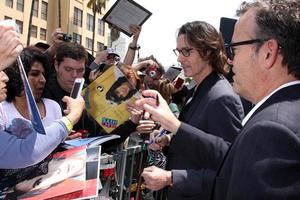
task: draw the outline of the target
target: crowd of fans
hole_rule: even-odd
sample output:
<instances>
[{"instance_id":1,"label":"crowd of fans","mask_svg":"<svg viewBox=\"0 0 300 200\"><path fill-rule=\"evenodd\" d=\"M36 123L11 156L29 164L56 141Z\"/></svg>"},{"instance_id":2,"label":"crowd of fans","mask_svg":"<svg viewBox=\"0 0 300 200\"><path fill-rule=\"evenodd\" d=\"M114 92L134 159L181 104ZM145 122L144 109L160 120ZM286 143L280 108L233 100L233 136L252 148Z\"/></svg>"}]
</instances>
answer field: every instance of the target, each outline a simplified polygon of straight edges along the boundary
<instances>
[{"instance_id":1,"label":"crowd of fans","mask_svg":"<svg viewBox=\"0 0 300 200\"><path fill-rule=\"evenodd\" d=\"M105 98L118 104L125 102L131 94L114 93L116 88L125 87L139 90L142 97L133 104L128 102L128 110L131 114L130 118L111 132L121 136L119 140L106 144L103 151L112 151L130 144L135 137L136 142L147 143L152 162L142 172L146 187L154 193L155 199L300 199L300 170L299 109L300 95L299 90L300 64L299 59L300 5L298 0L258 0L252 3L243 3L237 13L240 17L235 27L231 43L225 45L220 33L209 23L202 21L188 22L179 27L176 37L176 48L173 50L177 57L185 77L193 79L180 84L179 76L170 78L166 75L164 67L153 55L140 59L134 63L141 27L133 25L129 28L133 34L132 41L129 45L125 57L121 59L115 49L110 48L97 52L95 58L90 57L82 45L61 40L62 32L57 28L52 35L52 44L23 47L13 21L0 22L0 126L1 130L0 137L0 191L12 186L7 177L13 177L19 173L37 170L39 162L43 160L65 140L86 136L91 137L108 134L84 108L84 101L82 97L75 99L69 97L75 78L84 78L87 86L111 67L116 66L123 72L126 78L117 80ZM47 135L37 133L30 124L30 113L26 105L27 102L16 58L20 56L43 123L46 128ZM241 98L248 100L255 105L249 113L245 113ZM232 84L225 78L231 64L234 76Z\"/></svg>"}]
</instances>

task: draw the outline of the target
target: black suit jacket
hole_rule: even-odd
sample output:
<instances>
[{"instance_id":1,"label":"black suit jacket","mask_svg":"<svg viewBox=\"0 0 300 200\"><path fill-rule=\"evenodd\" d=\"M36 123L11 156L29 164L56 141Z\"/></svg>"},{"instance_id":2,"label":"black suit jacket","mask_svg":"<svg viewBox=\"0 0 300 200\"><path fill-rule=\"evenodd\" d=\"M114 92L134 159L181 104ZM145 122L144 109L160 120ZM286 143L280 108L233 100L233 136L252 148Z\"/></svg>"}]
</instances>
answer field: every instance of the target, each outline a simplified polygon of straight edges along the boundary
<instances>
[{"instance_id":1,"label":"black suit jacket","mask_svg":"<svg viewBox=\"0 0 300 200\"><path fill-rule=\"evenodd\" d=\"M168 187L168 199L208 199L212 186L216 171L228 148L228 144L234 140L241 127L241 121L243 117L243 108L239 97L234 93L230 84L223 76L213 72L203 80L195 92L192 101L184 107L179 117L182 122L180 127L176 134L172 139L169 147L167 156L168 160L168 169L172 169L173 187ZM209 145L201 139L203 137L207 138L204 140L208 140L214 145ZM214 135L201 132L200 130L211 133ZM201 178L205 175L210 178ZM186 137L187 134L192 137ZM225 139L228 143L224 142Z\"/></svg>"},{"instance_id":2,"label":"black suit jacket","mask_svg":"<svg viewBox=\"0 0 300 200\"><path fill-rule=\"evenodd\" d=\"M239 135L226 156L216 178L213 194L213 199L227 200L254 199L300 199L300 84L284 88L278 91L259 107L246 124Z\"/></svg>"}]
</instances>

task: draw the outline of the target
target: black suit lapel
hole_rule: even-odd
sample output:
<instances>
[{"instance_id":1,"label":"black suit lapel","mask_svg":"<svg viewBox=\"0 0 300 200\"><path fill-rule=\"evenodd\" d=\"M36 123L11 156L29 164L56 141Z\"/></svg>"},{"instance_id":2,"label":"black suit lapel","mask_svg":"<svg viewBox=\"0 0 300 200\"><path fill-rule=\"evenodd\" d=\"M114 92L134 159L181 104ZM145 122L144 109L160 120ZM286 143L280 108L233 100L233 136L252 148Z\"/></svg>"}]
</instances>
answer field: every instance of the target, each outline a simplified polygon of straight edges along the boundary
<instances>
[{"instance_id":1,"label":"black suit lapel","mask_svg":"<svg viewBox=\"0 0 300 200\"><path fill-rule=\"evenodd\" d=\"M193 96L194 92L196 86L192 88L193 89L188 90L186 98L180 113L178 119L179 117L179 120L183 121L185 113L187 113L189 109L190 104L187 104L187 103L192 96Z\"/></svg>"},{"instance_id":2,"label":"black suit lapel","mask_svg":"<svg viewBox=\"0 0 300 200\"><path fill-rule=\"evenodd\" d=\"M187 122L187 121L194 112L189 111L192 110L198 110L194 107L197 107L200 103L201 101L206 95L210 89L217 81L221 79L221 77L215 72L213 72L207 76L201 83L197 88L195 92L195 87L189 91L184 105L180 113L179 118L180 121ZM192 98L192 99L189 103L188 100L191 96Z\"/></svg>"},{"instance_id":3,"label":"black suit lapel","mask_svg":"<svg viewBox=\"0 0 300 200\"><path fill-rule=\"evenodd\" d=\"M284 101L292 101L300 98L300 84L295 84L297 85L292 85L281 89L274 94L261 105L252 115L244 126L245 127L251 120L256 114L268 107L277 103Z\"/></svg>"}]
</instances>

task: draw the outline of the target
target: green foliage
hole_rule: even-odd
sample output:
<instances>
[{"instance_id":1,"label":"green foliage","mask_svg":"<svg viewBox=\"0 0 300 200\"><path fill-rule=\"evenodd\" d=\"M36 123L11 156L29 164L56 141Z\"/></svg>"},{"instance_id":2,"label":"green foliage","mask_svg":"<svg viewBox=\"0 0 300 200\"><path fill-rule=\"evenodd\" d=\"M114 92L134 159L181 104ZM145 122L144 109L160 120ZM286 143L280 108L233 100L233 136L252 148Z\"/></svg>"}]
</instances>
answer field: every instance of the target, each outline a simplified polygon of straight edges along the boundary
<instances>
[{"instance_id":1,"label":"green foliage","mask_svg":"<svg viewBox=\"0 0 300 200\"><path fill-rule=\"evenodd\" d=\"M91 8L92 9L94 14L97 13L103 14L102 13L102 8L104 8L105 10L106 6L106 0L89 0L88 5L87 3L87 7Z\"/></svg>"}]
</instances>

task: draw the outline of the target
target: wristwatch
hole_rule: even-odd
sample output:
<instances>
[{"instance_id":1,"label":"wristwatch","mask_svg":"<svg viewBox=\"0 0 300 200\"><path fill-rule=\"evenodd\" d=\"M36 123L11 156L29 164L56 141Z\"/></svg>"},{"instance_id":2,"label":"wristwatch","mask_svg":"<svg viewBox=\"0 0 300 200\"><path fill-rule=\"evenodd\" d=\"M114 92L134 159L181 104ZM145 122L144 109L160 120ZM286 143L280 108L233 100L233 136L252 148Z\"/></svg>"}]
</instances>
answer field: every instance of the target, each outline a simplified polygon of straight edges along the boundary
<instances>
[{"instance_id":1,"label":"wristwatch","mask_svg":"<svg viewBox=\"0 0 300 200\"><path fill-rule=\"evenodd\" d=\"M129 46L130 49L135 50L139 50L140 48L140 46L138 45L136 46Z\"/></svg>"}]
</instances>

